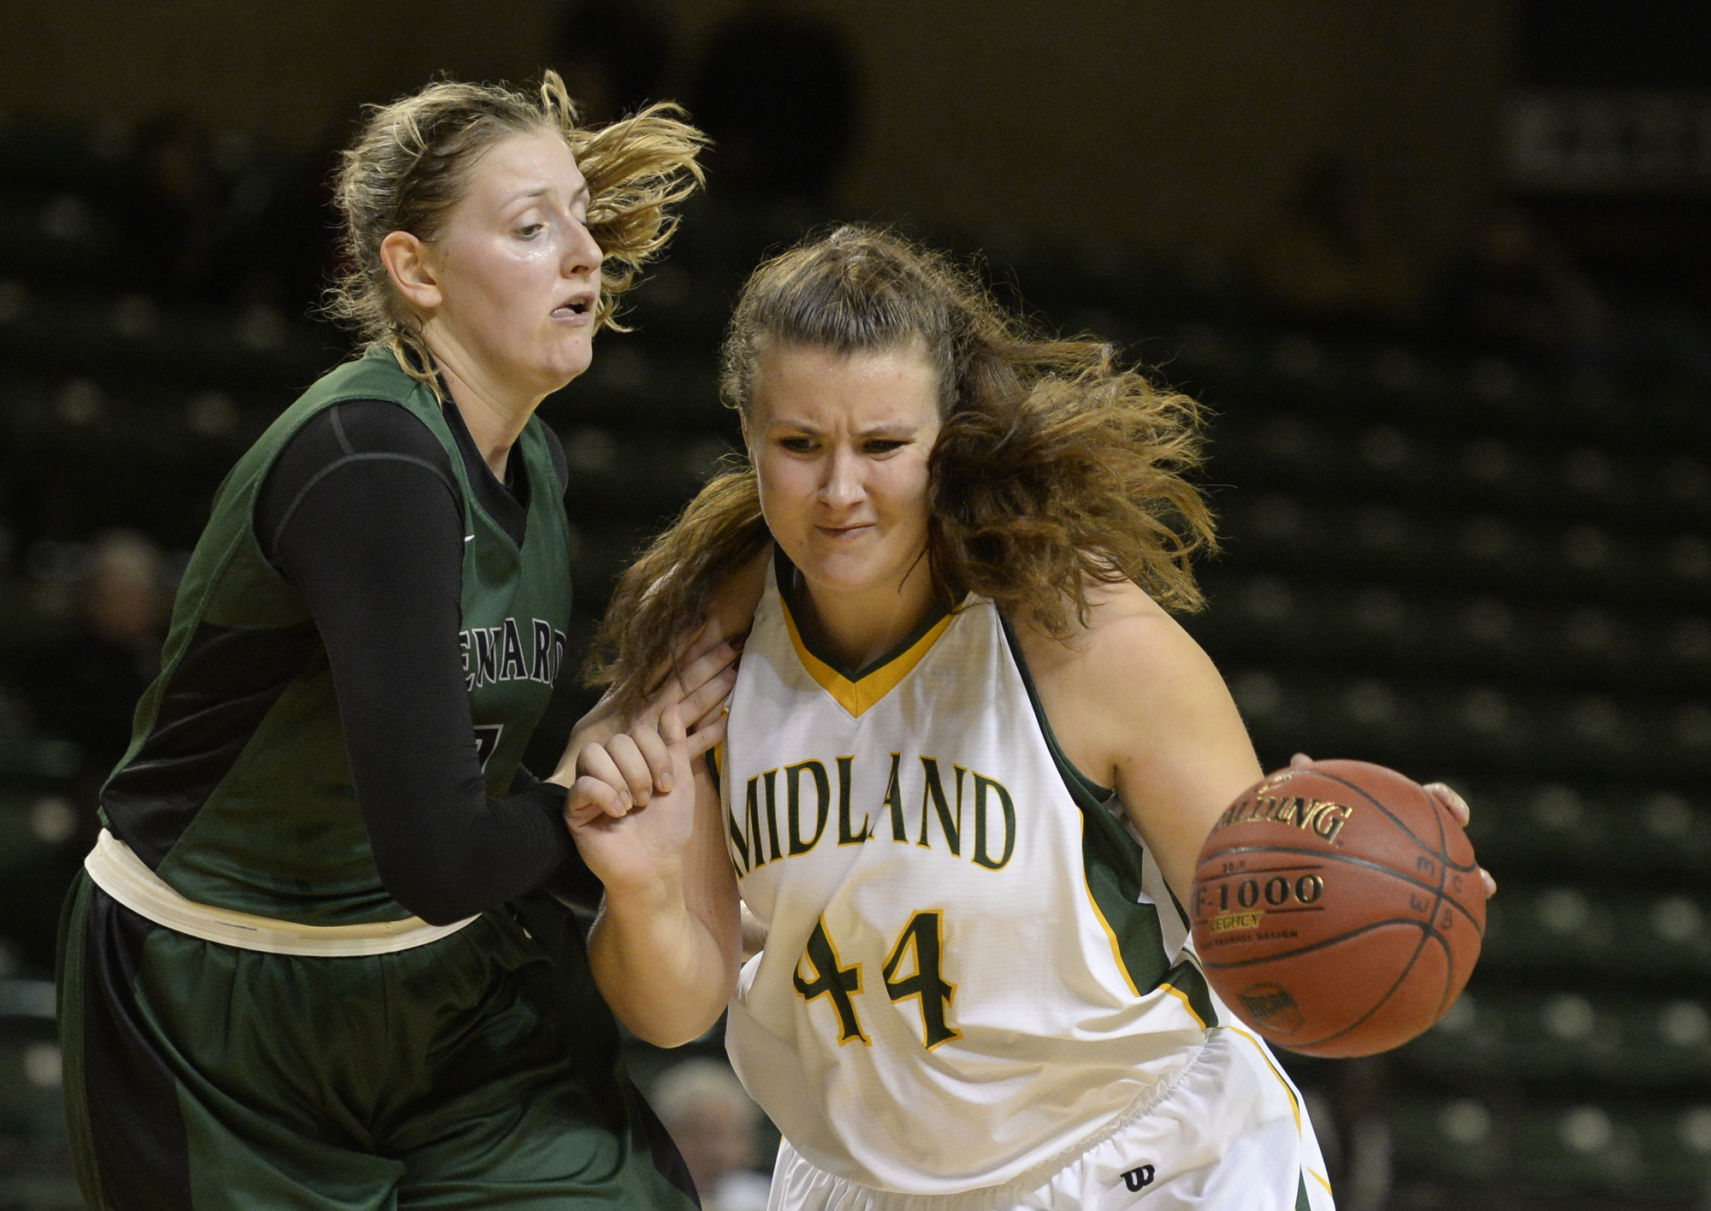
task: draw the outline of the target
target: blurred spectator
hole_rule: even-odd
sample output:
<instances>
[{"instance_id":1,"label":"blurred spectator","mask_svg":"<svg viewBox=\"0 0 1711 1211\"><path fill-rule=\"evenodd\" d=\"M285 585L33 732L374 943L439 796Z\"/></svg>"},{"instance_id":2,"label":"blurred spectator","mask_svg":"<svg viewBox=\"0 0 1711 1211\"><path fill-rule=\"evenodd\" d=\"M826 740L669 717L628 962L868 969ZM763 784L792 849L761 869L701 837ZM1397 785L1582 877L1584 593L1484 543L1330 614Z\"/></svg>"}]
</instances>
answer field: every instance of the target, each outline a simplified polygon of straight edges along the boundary
<instances>
[{"instance_id":1,"label":"blurred spectator","mask_svg":"<svg viewBox=\"0 0 1711 1211\"><path fill-rule=\"evenodd\" d=\"M172 298L218 296L230 282L221 280L226 238L227 189L214 165L210 135L204 124L187 112L174 110L159 113L143 123L137 133L137 183L126 212L130 224L136 268L144 275L136 285L153 295Z\"/></svg>"},{"instance_id":2,"label":"blurred spectator","mask_svg":"<svg viewBox=\"0 0 1711 1211\"><path fill-rule=\"evenodd\" d=\"M755 0L712 29L690 91L690 105L697 121L716 141L710 160L715 195L723 191L772 196L824 207L853 145L857 127L857 80L852 56L839 25L776 0Z\"/></svg>"},{"instance_id":3,"label":"blurred spectator","mask_svg":"<svg viewBox=\"0 0 1711 1211\"><path fill-rule=\"evenodd\" d=\"M652 1104L683 1154L705 1211L765 1211L771 1180L753 1167L759 1162L761 1113L726 1063L710 1058L689 1058L669 1067L653 1086Z\"/></svg>"},{"instance_id":4,"label":"blurred spectator","mask_svg":"<svg viewBox=\"0 0 1711 1211\"><path fill-rule=\"evenodd\" d=\"M1420 288L1400 251L1391 241L1372 202L1369 182L1362 164L1347 155L1333 154L1317 159L1304 171L1284 220L1259 253L1255 267L1256 284L1267 301L1286 317L1318 325L1359 330L1392 329L1412 322Z\"/></svg>"},{"instance_id":5,"label":"blurred spectator","mask_svg":"<svg viewBox=\"0 0 1711 1211\"><path fill-rule=\"evenodd\" d=\"M632 0L579 0L564 7L556 22L551 53L552 66L558 70L585 124L601 125L638 110L650 102L668 99L660 92L671 52L671 28L649 5Z\"/></svg>"},{"instance_id":6,"label":"blurred spectator","mask_svg":"<svg viewBox=\"0 0 1711 1211\"><path fill-rule=\"evenodd\" d=\"M33 791L29 815L29 847L2 855L4 881L0 894L0 971L11 963L28 972L52 972L59 905L99 830L96 808L101 785L129 742L133 710L156 671L170 606L166 559L158 547L141 533L113 530L98 537L89 549L82 576L69 585L45 585L48 600L39 602L41 641L7 665L6 677L22 708L22 722L36 752L47 752L40 739L70 742L76 751L52 762L58 779L51 790ZM60 601L53 600L53 589L70 590Z\"/></svg>"},{"instance_id":7,"label":"blurred spectator","mask_svg":"<svg viewBox=\"0 0 1711 1211\"><path fill-rule=\"evenodd\" d=\"M1435 308L1438 327L1446 338L1479 350L1569 367L1607 367L1615 352L1612 313L1590 278L1556 242L1512 199L1498 198L1478 213L1460 251L1447 263L1438 286Z\"/></svg>"},{"instance_id":8,"label":"blurred spectator","mask_svg":"<svg viewBox=\"0 0 1711 1211\"><path fill-rule=\"evenodd\" d=\"M30 660L24 678L38 729L74 743L82 750L95 777L102 777L123 752L130 738L133 709L156 672L171 603L166 564L160 548L143 534L117 529L98 536L91 549L86 576L77 584L75 614L64 637Z\"/></svg>"},{"instance_id":9,"label":"blurred spectator","mask_svg":"<svg viewBox=\"0 0 1711 1211\"><path fill-rule=\"evenodd\" d=\"M1339 1060L1324 1067L1324 1090L1306 1094L1310 1102L1318 1102L1312 1113L1325 1155L1339 1211L1383 1211L1389 1205L1394 1181L1391 1115L1391 1091L1393 1076L1388 1055L1377 1055Z\"/></svg>"},{"instance_id":10,"label":"blurred spectator","mask_svg":"<svg viewBox=\"0 0 1711 1211\"><path fill-rule=\"evenodd\" d=\"M1640 383L1660 378L1702 389L1711 385L1711 328L1701 307L1635 286L1621 292L1595 277L1514 198L1498 198L1479 211L1461 250L1445 265L1435 296L1435 319L1441 336L1468 347L1561 369L1606 371Z\"/></svg>"}]
</instances>

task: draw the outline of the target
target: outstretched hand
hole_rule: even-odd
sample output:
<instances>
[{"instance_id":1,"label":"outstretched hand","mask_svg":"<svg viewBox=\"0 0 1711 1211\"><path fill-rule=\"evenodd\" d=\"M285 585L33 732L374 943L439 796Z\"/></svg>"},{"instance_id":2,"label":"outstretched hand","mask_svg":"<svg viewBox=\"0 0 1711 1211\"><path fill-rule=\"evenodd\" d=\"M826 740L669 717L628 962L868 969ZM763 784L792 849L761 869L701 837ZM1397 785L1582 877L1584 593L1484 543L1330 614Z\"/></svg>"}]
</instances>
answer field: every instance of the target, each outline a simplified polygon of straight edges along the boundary
<instances>
[{"instance_id":1,"label":"outstretched hand","mask_svg":"<svg viewBox=\"0 0 1711 1211\"><path fill-rule=\"evenodd\" d=\"M1422 783L1422 789L1440 802L1454 819L1465 829L1470 821L1470 807L1460 794L1443 782ZM1496 894L1497 886L1495 878L1482 866L1480 872L1487 899ZM1292 768L1310 764L1313 759L1305 753L1295 753L1289 762Z\"/></svg>"}]
</instances>

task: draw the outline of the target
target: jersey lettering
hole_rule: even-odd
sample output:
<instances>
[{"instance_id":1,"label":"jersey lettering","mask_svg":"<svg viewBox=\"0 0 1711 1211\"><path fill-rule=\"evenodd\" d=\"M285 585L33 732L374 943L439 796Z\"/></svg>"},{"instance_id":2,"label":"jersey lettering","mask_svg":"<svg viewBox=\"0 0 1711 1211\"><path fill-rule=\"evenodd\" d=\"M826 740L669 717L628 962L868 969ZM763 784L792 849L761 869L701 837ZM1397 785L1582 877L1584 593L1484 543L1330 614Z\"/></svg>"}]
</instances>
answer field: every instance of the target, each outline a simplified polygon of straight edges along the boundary
<instances>
[{"instance_id":1,"label":"jersey lettering","mask_svg":"<svg viewBox=\"0 0 1711 1211\"><path fill-rule=\"evenodd\" d=\"M818 841L826 826L830 804L829 782L826 769L820 762L810 760L786 767L784 772L788 780L787 805L789 832L789 854L793 856L809 852ZM804 837L801 829L802 815L802 778L805 773L812 779L814 789L815 823L812 836Z\"/></svg>"},{"instance_id":2,"label":"jersey lettering","mask_svg":"<svg viewBox=\"0 0 1711 1211\"><path fill-rule=\"evenodd\" d=\"M499 675L499 680L510 681L529 679L529 671L525 666L524 647L519 629L515 619L507 617L502 624L503 648L503 659Z\"/></svg>"},{"instance_id":3,"label":"jersey lettering","mask_svg":"<svg viewBox=\"0 0 1711 1211\"><path fill-rule=\"evenodd\" d=\"M946 1012L956 989L941 977L942 933L942 914L937 911L916 913L905 928L883 967L886 990L893 1003L918 997L923 1029L923 1044L928 1050L961 1034L946 1023ZM900 978L897 973L912 950L913 954L913 974Z\"/></svg>"},{"instance_id":4,"label":"jersey lettering","mask_svg":"<svg viewBox=\"0 0 1711 1211\"><path fill-rule=\"evenodd\" d=\"M872 836L871 816L865 815L860 825L853 824L851 795L853 755L837 757L839 788L839 831L838 844L844 845L864 842Z\"/></svg>"},{"instance_id":5,"label":"jersey lettering","mask_svg":"<svg viewBox=\"0 0 1711 1211\"><path fill-rule=\"evenodd\" d=\"M963 801L963 780L967 771L962 766L955 766L956 778L956 804L954 818L951 813L941 779L938 764L932 757L922 756L921 761L925 776L920 817L920 832L917 844L924 849L930 846L928 833L932 817L928 812L929 802L938 819L946 847L953 856L961 856L961 828Z\"/></svg>"},{"instance_id":6,"label":"jersey lettering","mask_svg":"<svg viewBox=\"0 0 1711 1211\"><path fill-rule=\"evenodd\" d=\"M474 729L479 761L484 771L489 760L497 748L504 729L504 724L493 724L491 725L477 725Z\"/></svg>"},{"instance_id":7,"label":"jersey lettering","mask_svg":"<svg viewBox=\"0 0 1711 1211\"><path fill-rule=\"evenodd\" d=\"M466 691L496 682L525 680L550 685L556 682L567 643L566 635L541 618L531 619L527 627L533 643L524 642L524 625L514 618L506 618L499 626L460 630L459 645L465 671Z\"/></svg>"},{"instance_id":8,"label":"jersey lettering","mask_svg":"<svg viewBox=\"0 0 1711 1211\"><path fill-rule=\"evenodd\" d=\"M874 802L858 783L853 756L838 756L831 764L810 758L750 776L746 782L742 805L727 811L727 831L734 865L739 877L780 858L811 853L827 836L835 798L838 845L863 844L876 839L875 815L889 823L890 841L963 858L990 872L1003 869L1014 855L1017 831L1016 806L1008 789L996 779L954 763L948 778L941 760L923 753L917 759L921 777L918 794L905 773L900 753L892 753L884 791ZM779 775L783 772L783 816L780 820Z\"/></svg>"},{"instance_id":9,"label":"jersey lettering","mask_svg":"<svg viewBox=\"0 0 1711 1211\"><path fill-rule=\"evenodd\" d=\"M775 810L775 783L777 768L747 780L745 808L741 818L728 815L728 832L733 848L733 860L740 874L780 857ZM762 848L761 822L762 816L759 788L764 779L765 815L767 838L771 843L770 854Z\"/></svg>"}]
</instances>

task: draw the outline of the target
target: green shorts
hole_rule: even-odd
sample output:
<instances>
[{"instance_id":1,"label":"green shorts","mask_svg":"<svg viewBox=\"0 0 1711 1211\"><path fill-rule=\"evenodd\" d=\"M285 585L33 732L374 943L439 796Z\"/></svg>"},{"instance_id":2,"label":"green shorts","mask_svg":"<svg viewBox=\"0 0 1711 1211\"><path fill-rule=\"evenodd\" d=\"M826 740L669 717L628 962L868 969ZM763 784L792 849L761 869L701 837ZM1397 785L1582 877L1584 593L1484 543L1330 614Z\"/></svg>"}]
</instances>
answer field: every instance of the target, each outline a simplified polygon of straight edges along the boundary
<instances>
[{"instance_id":1,"label":"green shorts","mask_svg":"<svg viewBox=\"0 0 1711 1211\"><path fill-rule=\"evenodd\" d=\"M697 1206L687 1171L663 1128L622 1071L617 1024L593 983L579 929L567 911L541 896L529 901L527 931L510 910L489 913L455 934L409 950L367 957L304 957L243 950L178 934L124 909L81 874L67 902L61 933L60 1012L67 1106L79 1180L91 1207L213 1209L298 1208L655 1208L679 1211Z\"/></svg>"}]
</instances>

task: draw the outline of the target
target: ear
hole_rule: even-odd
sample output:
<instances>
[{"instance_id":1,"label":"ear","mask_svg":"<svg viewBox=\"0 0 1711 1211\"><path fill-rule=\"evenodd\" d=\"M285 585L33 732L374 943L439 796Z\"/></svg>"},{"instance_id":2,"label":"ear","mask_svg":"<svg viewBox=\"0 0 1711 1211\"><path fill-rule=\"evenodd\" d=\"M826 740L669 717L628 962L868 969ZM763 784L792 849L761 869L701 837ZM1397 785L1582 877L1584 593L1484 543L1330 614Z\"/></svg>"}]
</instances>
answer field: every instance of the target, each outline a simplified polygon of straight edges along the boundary
<instances>
[{"instance_id":1,"label":"ear","mask_svg":"<svg viewBox=\"0 0 1711 1211\"><path fill-rule=\"evenodd\" d=\"M382 241L378 251L396 288L418 311L429 312L441 304L443 296L436 277L429 247L413 234L403 231L392 231Z\"/></svg>"}]
</instances>

